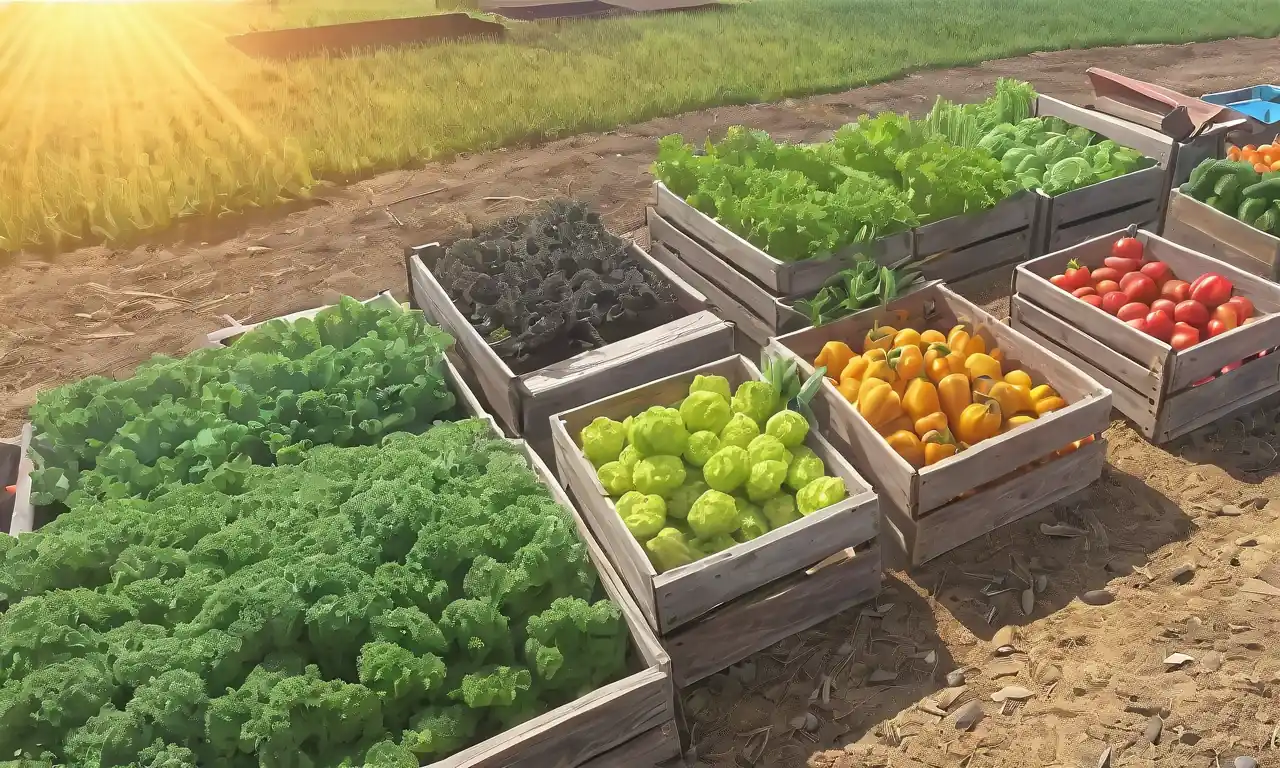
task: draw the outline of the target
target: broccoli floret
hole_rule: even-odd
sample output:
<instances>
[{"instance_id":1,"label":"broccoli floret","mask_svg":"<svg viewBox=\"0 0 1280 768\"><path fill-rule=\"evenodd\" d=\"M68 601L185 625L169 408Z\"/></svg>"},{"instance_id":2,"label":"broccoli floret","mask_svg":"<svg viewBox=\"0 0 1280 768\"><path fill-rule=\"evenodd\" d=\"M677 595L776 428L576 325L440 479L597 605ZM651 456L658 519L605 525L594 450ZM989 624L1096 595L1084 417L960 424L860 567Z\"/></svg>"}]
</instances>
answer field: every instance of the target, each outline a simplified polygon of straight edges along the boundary
<instances>
[{"instance_id":1,"label":"broccoli floret","mask_svg":"<svg viewBox=\"0 0 1280 768\"><path fill-rule=\"evenodd\" d=\"M545 689L576 693L593 690L617 675L624 669L627 644L626 630L618 607L607 601L600 601L593 604L577 598L556 599L543 613L529 617L527 624L527 639L524 647L525 659Z\"/></svg>"}]
</instances>

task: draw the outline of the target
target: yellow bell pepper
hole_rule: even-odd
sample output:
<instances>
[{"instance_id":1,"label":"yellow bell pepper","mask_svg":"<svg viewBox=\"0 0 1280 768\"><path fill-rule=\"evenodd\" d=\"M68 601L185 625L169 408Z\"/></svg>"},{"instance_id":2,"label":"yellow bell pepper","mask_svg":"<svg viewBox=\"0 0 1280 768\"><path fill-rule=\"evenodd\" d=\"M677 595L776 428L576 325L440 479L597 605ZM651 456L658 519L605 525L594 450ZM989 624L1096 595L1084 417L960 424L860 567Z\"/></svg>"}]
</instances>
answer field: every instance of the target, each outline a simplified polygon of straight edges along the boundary
<instances>
[{"instance_id":1,"label":"yellow bell pepper","mask_svg":"<svg viewBox=\"0 0 1280 768\"><path fill-rule=\"evenodd\" d=\"M1026 414L1017 414L1007 418L1002 432L1006 432L1026 424L1036 421L1036 415Z\"/></svg>"},{"instance_id":2,"label":"yellow bell pepper","mask_svg":"<svg viewBox=\"0 0 1280 768\"><path fill-rule=\"evenodd\" d=\"M1066 407L1066 402L1062 397L1045 397L1035 402L1035 411L1037 415L1042 415Z\"/></svg>"},{"instance_id":3,"label":"yellow bell pepper","mask_svg":"<svg viewBox=\"0 0 1280 768\"><path fill-rule=\"evenodd\" d=\"M967 356L965 353L958 351L956 347L948 347L952 350L946 357L947 363L949 368L952 373L957 373L968 376L967 375L964 365Z\"/></svg>"},{"instance_id":4,"label":"yellow bell pepper","mask_svg":"<svg viewBox=\"0 0 1280 768\"><path fill-rule=\"evenodd\" d=\"M1003 423L1003 417L998 403L992 399L984 403L972 403L964 409L959 420L956 425L956 434L958 438L969 445L973 445L983 440L998 434Z\"/></svg>"},{"instance_id":5,"label":"yellow bell pepper","mask_svg":"<svg viewBox=\"0 0 1280 768\"><path fill-rule=\"evenodd\" d=\"M825 367L828 375L840 378L841 373L855 355L852 349L845 343L841 341L833 341L825 343L814 362L815 367Z\"/></svg>"},{"instance_id":6,"label":"yellow bell pepper","mask_svg":"<svg viewBox=\"0 0 1280 768\"><path fill-rule=\"evenodd\" d=\"M920 334L920 337L922 350L935 343L941 343L945 345L946 339L945 335L939 331L932 329L928 329Z\"/></svg>"},{"instance_id":7,"label":"yellow bell pepper","mask_svg":"<svg viewBox=\"0 0 1280 768\"><path fill-rule=\"evenodd\" d=\"M982 376L987 376L996 381L1001 381L1003 377L1000 364L987 354L983 353L968 354L964 361L965 371L972 380Z\"/></svg>"},{"instance_id":8,"label":"yellow bell pepper","mask_svg":"<svg viewBox=\"0 0 1280 768\"><path fill-rule=\"evenodd\" d=\"M869 363L865 358L858 354L851 358L843 369L835 372L839 380L852 379L860 380L865 378L865 373Z\"/></svg>"},{"instance_id":9,"label":"yellow bell pepper","mask_svg":"<svg viewBox=\"0 0 1280 768\"><path fill-rule=\"evenodd\" d=\"M1034 412L1034 406L1027 391L1003 381L999 381L992 385L987 395L999 403L1003 414L1015 415L1021 413Z\"/></svg>"},{"instance_id":10,"label":"yellow bell pepper","mask_svg":"<svg viewBox=\"0 0 1280 768\"><path fill-rule=\"evenodd\" d=\"M963 324L958 324L951 329L947 335L947 346L954 352L959 352L967 355L967 346L971 337L970 333L966 330Z\"/></svg>"},{"instance_id":11,"label":"yellow bell pepper","mask_svg":"<svg viewBox=\"0 0 1280 768\"><path fill-rule=\"evenodd\" d=\"M975 396L982 395L987 395L991 389L997 382L989 376L984 375L971 379L971 385L972 391Z\"/></svg>"},{"instance_id":12,"label":"yellow bell pepper","mask_svg":"<svg viewBox=\"0 0 1280 768\"><path fill-rule=\"evenodd\" d=\"M923 437L931 431L944 431L948 429L948 421L946 415L940 411L936 411L914 421L914 430L918 436Z\"/></svg>"},{"instance_id":13,"label":"yellow bell pepper","mask_svg":"<svg viewBox=\"0 0 1280 768\"><path fill-rule=\"evenodd\" d=\"M930 466L957 453L958 447L954 438L946 428L939 430L933 430L925 434L922 438L925 456L925 466Z\"/></svg>"},{"instance_id":14,"label":"yellow bell pepper","mask_svg":"<svg viewBox=\"0 0 1280 768\"><path fill-rule=\"evenodd\" d=\"M872 349L882 349L887 351L892 348L894 338L898 333L897 329L890 326L873 325L864 338L864 344L863 349L864 353Z\"/></svg>"},{"instance_id":15,"label":"yellow bell pepper","mask_svg":"<svg viewBox=\"0 0 1280 768\"><path fill-rule=\"evenodd\" d=\"M873 348L863 353L862 357L870 363L879 360L883 361L887 359L887 350L879 348Z\"/></svg>"},{"instance_id":16,"label":"yellow bell pepper","mask_svg":"<svg viewBox=\"0 0 1280 768\"><path fill-rule=\"evenodd\" d=\"M844 398L849 402L855 404L857 403L860 388L862 383L860 379L846 378L841 380L837 386L837 389Z\"/></svg>"},{"instance_id":17,"label":"yellow bell pepper","mask_svg":"<svg viewBox=\"0 0 1280 768\"><path fill-rule=\"evenodd\" d=\"M975 332L970 337L964 348L964 351L967 357L977 354L986 354L986 343L984 338Z\"/></svg>"},{"instance_id":18,"label":"yellow bell pepper","mask_svg":"<svg viewBox=\"0 0 1280 768\"><path fill-rule=\"evenodd\" d=\"M887 360L874 360L869 362L862 378L867 379L874 378L883 380L888 383L892 384L899 378L894 371Z\"/></svg>"},{"instance_id":19,"label":"yellow bell pepper","mask_svg":"<svg viewBox=\"0 0 1280 768\"><path fill-rule=\"evenodd\" d=\"M918 346L912 345L894 348L887 356L887 361L900 378L908 380L917 378L923 373L924 367L923 355Z\"/></svg>"},{"instance_id":20,"label":"yellow bell pepper","mask_svg":"<svg viewBox=\"0 0 1280 768\"><path fill-rule=\"evenodd\" d=\"M942 379L937 386L938 394L942 412L947 416L948 422L956 431L956 435L960 436L958 427L961 414L972 401L969 381L964 374L953 373Z\"/></svg>"},{"instance_id":21,"label":"yellow bell pepper","mask_svg":"<svg viewBox=\"0 0 1280 768\"><path fill-rule=\"evenodd\" d=\"M892 344L893 348L906 347L911 346L921 350L921 334L914 329L906 328L898 332L894 337Z\"/></svg>"},{"instance_id":22,"label":"yellow bell pepper","mask_svg":"<svg viewBox=\"0 0 1280 768\"><path fill-rule=\"evenodd\" d=\"M885 438L890 447L914 468L919 468L925 466L925 448L920 438L909 430L899 430L890 434Z\"/></svg>"},{"instance_id":23,"label":"yellow bell pepper","mask_svg":"<svg viewBox=\"0 0 1280 768\"><path fill-rule=\"evenodd\" d=\"M913 421L906 415L904 414L881 426L876 430L883 436L887 436L895 432L903 430L912 431Z\"/></svg>"},{"instance_id":24,"label":"yellow bell pepper","mask_svg":"<svg viewBox=\"0 0 1280 768\"><path fill-rule=\"evenodd\" d=\"M1033 386L1032 380L1029 374L1022 370L1018 369L1007 372L1003 378L1007 383L1023 387L1029 392ZM999 350L992 350L994 352Z\"/></svg>"},{"instance_id":25,"label":"yellow bell pepper","mask_svg":"<svg viewBox=\"0 0 1280 768\"><path fill-rule=\"evenodd\" d=\"M995 347L988 354L999 363L1003 366L1005 362L1005 357L1002 349Z\"/></svg>"},{"instance_id":26,"label":"yellow bell pepper","mask_svg":"<svg viewBox=\"0 0 1280 768\"><path fill-rule=\"evenodd\" d=\"M1043 399L1051 397L1059 397L1059 395L1049 384L1043 384L1031 388L1030 395L1033 403L1038 402Z\"/></svg>"},{"instance_id":27,"label":"yellow bell pepper","mask_svg":"<svg viewBox=\"0 0 1280 768\"><path fill-rule=\"evenodd\" d=\"M936 386L926 378L912 378L907 387L902 402L904 409L914 422L940 410L940 404Z\"/></svg>"},{"instance_id":28,"label":"yellow bell pepper","mask_svg":"<svg viewBox=\"0 0 1280 768\"><path fill-rule=\"evenodd\" d=\"M903 413L900 397L886 381L867 377L863 382L858 398L857 407L859 412L873 428L878 429L904 414Z\"/></svg>"}]
</instances>

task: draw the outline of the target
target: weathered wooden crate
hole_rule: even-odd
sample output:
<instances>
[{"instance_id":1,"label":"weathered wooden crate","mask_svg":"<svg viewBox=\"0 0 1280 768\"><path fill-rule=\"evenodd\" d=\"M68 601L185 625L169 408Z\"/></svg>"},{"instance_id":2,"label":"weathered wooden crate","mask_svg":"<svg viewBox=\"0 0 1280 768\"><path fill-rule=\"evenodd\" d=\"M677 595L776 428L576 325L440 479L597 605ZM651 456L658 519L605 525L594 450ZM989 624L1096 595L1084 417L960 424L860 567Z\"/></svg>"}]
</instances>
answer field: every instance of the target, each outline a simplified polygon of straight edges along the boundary
<instances>
[{"instance_id":1,"label":"weathered wooden crate","mask_svg":"<svg viewBox=\"0 0 1280 768\"><path fill-rule=\"evenodd\" d=\"M638 768L648 768L681 756L681 736L677 724L670 658L661 647L642 613L592 534L590 529L544 462L523 440L508 440L522 453L556 501L570 513L607 594L621 609L631 637L630 675L532 720L442 760L427 764L425 768ZM19 468L17 500L26 513L15 513L10 533L15 536L37 528L29 499L31 462L25 459L25 448L32 436L30 423L14 443L22 443L24 462ZM458 398L461 411L468 417L486 420L496 435L503 435L446 358L446 376ZM207 344L226 345L256 324L219 330L206 337ZM316 314L324 307L284 316L291 320Z\"/></svg>"},{"instance_id":2,"label":"weathered wooden crate","mask_svg":"<svg viewBox=\"0 0 1280 768\"><path fill-rule=\"evenodd\" d=\"M800 296L817 292L829 277L850 266L859 258L872 258L882 265L893 264L912 254L912 238L910 230L890 235L871 243L850 245L830 258L787 262L776 259L727 229L715 220L694 208L659 182L655 182L654 189L656 200L654 210L658 216L734 268L765 288L774 296ZM706 275L703 265L695 262L690 265Z\"/></svg>"},{"instance_id":3,"label":"weathered wooden crate","mask_svg":"<svg viewBox=\"0 0 1280 768\"><path fill-rule=\"evenodd\" d=\"M1012 329L942 285L936 283L883 307L859 313L831 324L782 336L770 342L769 355L794 359L806 374L814 372L812 363L826 342L839 340L856 346L874 324L947 330L957 323L965 323L985 339L989 349L998 345L1004 352L1006 370L1025 369L1036 381L1050 384L1069 403L1064 409L1041 416L1034 423L978 443L956 457L918 470L899 456L827 379L812 405L816 420L878 491L885 517L900 532L910 563L918 565L1005 524L1025 516L1086 487L1099 477L1105 458L1105 440L1100 437L1110 420L1111 392L1042 345ZM1071 453L1057 457L1054 452L1092 435L1096 440Z\"/></svg>"},{"instance_id":4,"label":"weathered wooden crate","mask_svg":"<svg viewBox=\"0 0 1280 768\"><path fill-rule=\"evenodd\" d=\"M1023 191L1001 202L991 209L949 218L916 228L913 235L914 255L925 280L944 280L954 288L958 284L976 284L1029 258L1039 199L1035 193Z\"/></svg>"},{"instance_id":5,"label":"weathered wooden crate","mask_svg":"<svg viewBox=\"0 0 1280 768\"><path fill-rule=\"evenodd\" d=\"M1167 262L1176 275L1193 279L1206 271L1218 272L1233 282L1237 291L1253 301L1258 312L1269 316L1180 351L1055 288L1048 280L1072 258L1091 268L1102 265L1114 240L1124 234L1117 231L1019 266L1015 279L1011 311L1014 327L1073 363L1112 390L1116 408L1126 415L1149 441L1162 444L1280 391L1280 355L1269 355L1247 361L1239 368L1195 387L1195 383L1213 375L1227 365L1280 345L1280 288L1278 285L1147 232L1138 232L1148 258Z\"/></svg>"},{"instance_id":6,"label":"weathered wooden crate","mask_svg":"<svg viewBox=\"0 0 1280 768\"><path fill-rule=\"evenodd\" d=\"M682 688L879 593L881 575L876 494L814 427L805 443L825 462L828 473L843 479L849 494L845 500L751 541L659 575L640 544L630 534L575 440L582 428L601 415L620 421L655 404L674 404L685 397L695 374L726 376L734 388L743 381L760 378L760 371L744 357L731 357L613 395L556 416L552 423L559 476L581 505L584 514L671 658L674 683Z\"/></svg>"},{"instance_id":7,"label":"weathered wooden crate","mask_svg":"<svg viewBox=\"0 0 1280 768\"><path fill-rule=\"evenodd\" d=\"M1156 160L1155 166L1052 197L1036 192L1041 198L1036 229L1032 245L1032 255L1037 256L1074 245L1104 233L1136 224L1147 229L1158 226L1169 189L1168 169L1174 157L1174 141L1158 132L1112 116L1040 95L1036 107L1038 117L1056 116L1073 125L1087 128L1124 146L1135 149Z\"/></svg>"},{"instance_id":8,"label":"weathered wooden crate","mask_svg":"<svg viewBox=\"0 0 1280 768\"><path fill-rule=\"evenodd\" d=\"M1163 237L1250 273L1275 281L1280 281L1280 238L1258 229L1174 189L1171 194Z\"/></svg>"},{"instance_id":9,"label":"weathered wooden crate","mask_svg":"<svg viewBox=\"0 0 1280 768\"><path fill-rule=\"evenodd\" d=\"M518 375L499 357L459 311L430 270L443 251L438 243L408 248L405 253L413 305L455 337L455 358L466 377L474 382L492 412L506 429L529 440L544 456L550 456L550 415L621 390L633 383L668 375L733 353L733 328L707 310L707 298L663 265L632 244L636 256L673 285L679 307L689 314L653 329L597 349L585 351L538 370Z\"/></svg>"}]
</instances>

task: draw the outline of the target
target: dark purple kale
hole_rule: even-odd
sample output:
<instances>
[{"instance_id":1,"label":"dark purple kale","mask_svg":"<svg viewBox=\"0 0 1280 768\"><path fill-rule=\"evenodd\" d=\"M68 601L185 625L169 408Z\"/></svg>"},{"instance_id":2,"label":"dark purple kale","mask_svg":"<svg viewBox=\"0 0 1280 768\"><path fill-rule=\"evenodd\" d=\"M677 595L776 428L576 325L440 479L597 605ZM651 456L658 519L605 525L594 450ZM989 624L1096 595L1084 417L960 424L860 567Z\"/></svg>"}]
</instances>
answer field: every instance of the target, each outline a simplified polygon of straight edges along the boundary
<instances>
[{"instance_id":1,"label":"dark purple kale","mask_svg":"<svg viewBox=\"0 0 1280 768\"><path fill-rule=\"evenodd\" d=\"M668 321L679 314L671 285L635 258L626 241L606 231L599 216L577 201L555 201L534 214L508 218L491 225L474 238L460 240L451 245L433 267L433 273L476 330L502 358L515 366L535 360L545 365Z\"/></svg>"}]
</instances>

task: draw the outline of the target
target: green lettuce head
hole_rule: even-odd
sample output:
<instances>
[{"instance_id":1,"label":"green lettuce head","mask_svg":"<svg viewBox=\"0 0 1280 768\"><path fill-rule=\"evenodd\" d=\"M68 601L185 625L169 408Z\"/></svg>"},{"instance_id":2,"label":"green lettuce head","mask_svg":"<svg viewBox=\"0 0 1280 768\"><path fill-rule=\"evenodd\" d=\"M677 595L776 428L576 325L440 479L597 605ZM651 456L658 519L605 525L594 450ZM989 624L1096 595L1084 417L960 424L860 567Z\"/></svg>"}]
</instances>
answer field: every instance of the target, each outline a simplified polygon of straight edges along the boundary
<instances>
[{"instance_id":1,"label":"green lettuce head","mask_svg":"<svg viewBox=\"0 0 1280 768\"><path fill-rule=\"evenodd\" d=\"M634 469L634 465L643 457L635 447L634 445L627 445L622 450L617 460L630 471Z\"/></svg>"},{"instance_id":2,"label":"green lettuce head","mask_svg":"<svg viewBox=\"0 0 1280 768\"><path fill-rule=\"evenodd\" d=\"M824 476L825 468L823 461L809 449L802 446L793 452L793 460L788 470L786 484L792 491L797 492L814 480Z\"/></svg>"},{"instance_id":3,"label":"green lettuce head","mask_svg":"<svg viewBox=\"0 0 1280 768\"><path fill-rule=\"evenodd\" d=\"M787 465L781 461L767 460L753 465L746 483L747 496L752 502L761 503L778 494L787 475Z\"/></svg>"},{"instance_id":4,"label":"green lettuce head","mask_svg":"<svg viewBox=\"0 0 1280 768\"><path fill-rule=\"evenodd\" d=\"M717 534L709 537L696 539L695 544L699 549L709 555L724 551L734 546L738 543L730 534Z\"/></svg>"},{"instance_id":5,"label":"green lettuce head","mask_svg":"<svg viewBox=\"0 0 1280 768\"><path fill-rule=\"evenodd\" d=\"M709 431L718 433L731 418L730 402L716 393L701 391L689 395L681 404L679 410L683 421L688 431Z\"/></svg>"},{"instance_id":6,"label":"green lettuce head","mask_svg":"<svg viewBox=\"0 0 1280 768\"><path fill-rule=\"evenodd\" d=\"M796 495L796 500L798 511L805 516L837 503L846 497L846 489L842 479L830 477L820 477L805 485Z\"/></svg>"},{"instance_id":7,"label":"green lettuce head","mask_svg":"<svg viewBox=\"0 0 1280 768\"><path fill-rule=\"evenodd\" d=\"M770 526L760 507L739 496L735 496L735 504L737 508L739 520L739 528L734 535L738 541L748 541L759 537L769 532Z\"/></svg>"},{"instance_id":8,"label":"green lettuce head","mask_svg":"<svg viewBox=\"0 0 1280 768\"><path fill-rule=\"evenodd\" d=\"M638 461L633 469L631 478L636 490L646 494L655 494L661 497L667 497L685 482L686 474L683 462L678 456L664 455L654 455Z\"/></svg>"},{"instance_id":9,"label":"green lettuce head","mask_svg":"<svg viewBox=\"0 0 1280 768\"><path fill-rule=\"evenodd\" d=\"M631 470L619 461L612 461L600 466L597 472L598 477L606 492L613 497L618 497L625 493L634 489Z\"/></svg>"},{"instance_id":10,"label":"green lettuce head","mask_svg":"<svg viewBox=\"0 0 1280 768\"><path fill-rule=\"evenodd\" d=\"M750 474L750 460L748 452L744 449L736 446L723 447L712 456L702 468L704 479L712 489L725 493L732 493L746 481Z\"/></svg>"},{"instance_id":11,"label":"green lettuce head","mask_svg":"<svg viewBox=\"0 0 1280 768\"><path fill-rule=\"evenodd\" d=\"M664 528L666 520L666 508L663 499L655 495L648 495L635 491L629 491L620 498L616 505L619 515L628 529L639 542L646 542Z\"/></svg>"},{"instance_id":12,"label":"green lettuce head","mask_svg":"<svg viewBox=\"0 0 1280 768\"><path fill-rule=\"evenodd\" d=\"M689 389L689 395L699 392L709 392L720 395L727 403L731 398L731 391L728 379L722 376L714 375L706 376L699 374L694 377Z\"/></svg>"},{"instance_id":13,"label":"green lettuce head","mask_svg":"<svg viewBox=\"0 0 1280 768\"><path fill-rule=\"evenodd\" d=\"M772 528L779 528L802 517L797 509L795 497L789 494L779 493L764 502L762 508L765 517Z\"/></svg>"},{"instance_id":14,"label":"green lettuce head","mask_svg":"<svg viewBox=\"0 0 1280 768\"><path fill-rule=\"evenodd\" d=\"M642 456L668 455L679 456L685 451L689 434L677 409L654 406L636 416L631 426L629 436L631 442Z\"/></svg>"},{"instance_id":15,"label":"green lettuce head","mask_svg":"<svg viewBox=\"0 0 1280 768\"><path fill-rule=\"evenodd\" d=\"M699 479L687 479L685 483L674 491L667 501L667 512L669 517L684 520L695 501L710 488L705 482Z\"/></svg>"},{"instance_id":16,"label":"green lettuce head","mask_svg":"<svg viewBox=\"0 0 1280 768\"><path fill-rule=\"evenodd\" d=\"M733 413L739 413L750 417L758 427L763 427L771 416L778 410L778 394L772 385L766 382L753 380L744 382L739 386L732 399L731 405Z\"/></svg>"},{"instance_id":17,"label":"green lettuce head","mask_svg":"<svg viewBox=\"0 0 1280 768\"><path fill-rule=\"evenodd\" d=\"M793 460L793 456L778 438L766 434L762 434L752 440L748 447L748 454L753 465L764 461L780 461L789 466Z\"/></svg>"},{"instance_id":18,"label":"green lettuce head","mask_svg":"<svg viewBox=\"0 0 1280 768\"><path fill-rule=\"evenodd\" d=\"M803 444L809 430L809 424L806 418L796 411L788 410L781 410L768 419L765 429L765 434L776 438L788 449L796 448Z\"/></svg>"},{"instance_id":19,"label":"green lettuce head","mask_svg":"<svg viewBox=\"0 0 1280 768\"><path fill-rule=\"evenodd\" d=\"M606 463L616 460L623 449L627 438L627 432L622 423L603 417L598 417L580 431L579 440L584 454L593 465L598 467Z\"/></svg>"},{"instance_id":20,"label":"green lettuce head","mask_svg":"<svg viewBox=\"0 0 1280 768\"><path fill-rule=\"evenodd\" d=\"M761 434L759 426L749 416L739 413L733 415L730 420L720 432L721 446L735 446L746 449L752 440Z\"/></svg>"},{"instance_id":21,"label":"green lettuce head","mask_svg":"<svg viewBox=\"0 0 1280 768\"><path fill-rule=\"evenodd\" d=\"M645 543L645 548L651 562L659 573L692 563L703 557L704 553L694 547L684 532L672 527L660 529L659 533Z\"/></svg>"},{"instance_id":22,"label":"green lettuce head","mask_svg":"<svg viewBox=\"0 0 1280 768\"><path fill-rule=\"evenodd\" d=\"M721 534L731 534L739 525L736 505L732 496L713 490L708 490L693 505L686 520L699 539L705 539Z\"/></svg>"},{"instance_id":23,"label":"green lettuce head","mask_svg":"<svg viewBox=\"0 0 1280 768\"><path fill-rule=\"evenodd\" d=\"M683 457L690 464L696 467L702 467L721 447L720 439L714 431L699 431L691 434Z\"/></svg>"}]
</instances>

